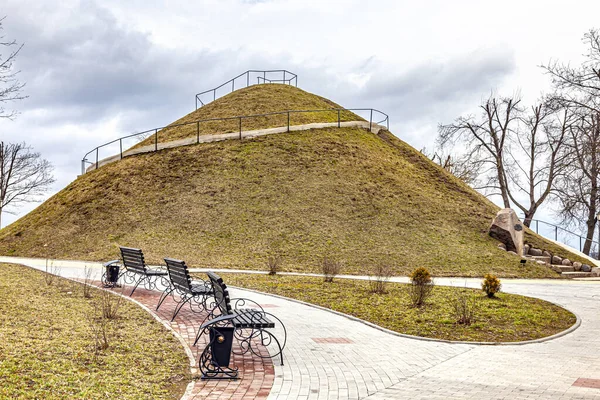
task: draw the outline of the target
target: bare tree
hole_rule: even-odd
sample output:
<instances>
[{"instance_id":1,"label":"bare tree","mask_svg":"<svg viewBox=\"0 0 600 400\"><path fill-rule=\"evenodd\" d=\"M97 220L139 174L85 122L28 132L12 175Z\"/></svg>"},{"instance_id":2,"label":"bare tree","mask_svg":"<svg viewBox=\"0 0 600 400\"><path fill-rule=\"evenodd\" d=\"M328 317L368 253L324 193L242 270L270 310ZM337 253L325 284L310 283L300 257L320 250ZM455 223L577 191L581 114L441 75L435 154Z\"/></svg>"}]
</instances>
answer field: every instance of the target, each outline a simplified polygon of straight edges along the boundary
<instances>
[{"instance_id":1,"label":"bare tree","mask_svg":"<svg viewBox=\"0 0 600 400\"><path fill-rule=\"evenodd\" d=\"M34 202L39 200L39 196L43 194L54 181L52 174L53 166L46 160L41 158L40 154L34 152L25 143L15 144L0 142L0 224L2 211L12 212L5 207L14 207L24 202Z\"/></svg>"},{"instance_id":2,"label":"bare tree","mask_svg":"<svg viewBox=\"0 0 600 400\"><path fill-rule=\"evenodd\" d=\"M453 154L448 154L442 147L432 154L428 153L425 148L420 151L434 162L464 182L469 185L474 185L479 177L481 165L470 158L469 154L458 155L457 153Z\"/></svg>"},{"instance_id":3,"label":"bare tree","mask_svg":"<svg viewBox=\"0 0 600 400\"><path fill-rule=\"evenodd\" d=\"M508 184L505 169L505 151L508 145L508 138L522 112L520 105L521 100L519 96L509 97L496 97L492 95L480 105L481 113L479 117L472 116L460 117L452 124L439 126L438 144L443 147L450 143L461 141L465 144L474 161L483 167L481 174L490 178L478 189L487 190L493 190L493 194L500 194L505 208L510 208L510 200Z\"/></svg>"},{"instance_id":4,"label":"bare tree","mask_svg":"<svg viewBox=\"0 0 600 400\"><path fill-rule=\"evenodd\" d=\"M573 117L569 109L559 110L554 110L545 102L532 107L530 113L522 115L519 129L510 137L512 146L508 147L506 154L509 158L511 167L506 169L508 188L508 193L512 203L524 213L524 224L529 227L534 216L539 208L555 190L555 184L558 177L564 172L566 155L565 145L571 121Z\"/></svg>"},{"instance_id":5,"label":"bare tree","mask_svg":"<svg viewBox=\"0 0 600 400\"><path fill-rule=\"evenodd\" d=\"M39 200L39 196L43 194L54 181L51 164L23 142L14 144L0 141L0 228L2 212L11 212L12 208L24 202L34 202ZM0 118L13 119L16 115L17 111L5 109L7 104L27 97L21 93L25 85L16 78L20 71L14 69L14 63L23 46L17 44L15 40L7 40L4 35L0 35L0 51L3 49L7 51L8 55L0 53ZM0 18L0 33L3 29L4 18Z\"/></svg>"},{"instance_id":6,"label":"bare tree","mask_svg":"<svg viewBox=\"0 0 600 400\"><path fill-rule=\"evenodd\" d=\"M568 170L560 179L557 192L557 197L560 207L560 215L564 222L582 222L586 229L586 240L583 250L584 254L589 254L592 242L600 200L600 113L589 113L580 116L577 120L569 129L569 140L568 145L572 160Z\"/></svg>"},{"instance_id":7,"label":"bare tree","mask_svg":"<svg viewBox=\"0 0 600 400\"><path fill-rule=\"evenodd\" d=\"M542 67L551 76L553 85L557 91L556 100L565 105L584 109L595 112L600 112L600 33L597 29L593 29L584 34L583 41L588 47L588 51L585 55L586 59L581 66L574 67L569 64L560 63L557 61L552 61Z\"/></svg>"},{"instance_id":8,"label":"bare tree","mask_svg":"<svg viewBox=\"0 0 600 400\"><path fill-rule=\"evenodd\" d=\"M14 63L16 58L23 46L18 44L15 40L7 40L4 35L1 35L3 28L2 23L6 17L0 19L0 118L5 118L12 119L18 112L5 109L6 105L12 101L21 100L27 97L21 92L25 85L16 78L20 71L14 69ZM7 53L2 52L3 48Z\"/></svg>"}]
</instances>

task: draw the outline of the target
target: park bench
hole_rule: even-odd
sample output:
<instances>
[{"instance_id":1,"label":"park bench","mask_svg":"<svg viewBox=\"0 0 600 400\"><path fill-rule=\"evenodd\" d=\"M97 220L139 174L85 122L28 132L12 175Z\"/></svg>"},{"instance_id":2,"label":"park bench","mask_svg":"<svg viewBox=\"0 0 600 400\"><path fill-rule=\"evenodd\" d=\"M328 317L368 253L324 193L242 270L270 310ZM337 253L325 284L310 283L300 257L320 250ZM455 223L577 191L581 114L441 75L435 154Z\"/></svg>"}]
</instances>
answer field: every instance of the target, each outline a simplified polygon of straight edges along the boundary
<instances>
[{"instance_id":1,"label":"park bench","mask_svg":"<svg viewBox=\"0 0 600 400\"><path fill-rule=\"evenodd\" d=\"M234 334L239 343L239 351L232 351L236 356L249 352L260 358L280 357L283 366L283 357L282 353L287 339L287 333L284 325L281 320L272 314L265 312L261 306L249 299L231 299L226 285L220 277L212 272L207 272L213 291L214 300L208 315L200 327L194 343L196 345L200 337L212 328L227 327L233 328ZM216 367L210 357L209 347L213 341L210 340L200 358L200 367L205 377L220 373L228 374L228 372ZM266 356L261 354L255 347L259 345L268 347L274 343L278 348ZM283 337L281 341L270 331L278 327L283 330ZM249 304L254 304L257 308L244 308Z\"/></svg>"},{"instance_id":2,"label":"park bench","mask_svg":"<svg viewBox=\"0 0 600 400\"><path fill-rule=\"evenodd\" d=\"M213 293L211 284L202 280L198 280L192 281L188 268L184 261L165 257L165 261L169 278L169 287L163 293L156 308L157 311L161 305L170 294L177 304L172 317L171 321L173 321L181 309L185 304L189 304L192 311L196 311L193 306L199 311L208 311L207 300ZM179 296L179 300L176 299L175 294Z\"/></svg>"},{"instance_id":3,"label":"park bench","mask_svg":"<svg viewBox=\"0 0 600 400\"><path fill-rule=\"evenodd\" d=\"M143 283L144 287L149 290L154 290L158 289L158 280L161 279L161 284L168 287L168 281L165 279L168 272L160 269L153 269L148 267L145 262L143 253L141 249L124 247L120 247L122 258L122 263L124 270L119 276L123 276L125 283L134 285L130 295L131 297L139 285Z\"/></svg>"}]
</instances>

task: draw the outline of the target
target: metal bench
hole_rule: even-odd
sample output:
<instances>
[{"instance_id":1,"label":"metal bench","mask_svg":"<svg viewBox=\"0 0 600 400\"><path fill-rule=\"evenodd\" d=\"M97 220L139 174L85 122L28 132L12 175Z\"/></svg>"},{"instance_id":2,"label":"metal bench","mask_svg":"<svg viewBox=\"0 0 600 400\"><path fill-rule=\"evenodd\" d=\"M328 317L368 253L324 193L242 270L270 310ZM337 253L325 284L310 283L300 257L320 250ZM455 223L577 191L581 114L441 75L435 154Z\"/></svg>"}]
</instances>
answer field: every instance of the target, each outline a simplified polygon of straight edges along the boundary
<instances>
[{"instance_id":1,"label":"metal bench","mask_svg":"<svg viewBox=\"0 0 600 400\"><path fill-rule=\"evenodd\" d=\"M157 311L161 305L170 294L177 304L172 317L171 321L173 321L181 309L185 304L189 304L191 310L196 312L201 311L208 311L206 304L209 296L213 294L211 283L200 280L192 281L188 268L184 261L170 258L164 258L169 276L170 285L163 293L156 308ZM179 300L176 299L175 294L179 296Z\"/></svg>"},{"instance_id":2,"label":"metal bench","mask_svg":"<svg viewBox=\"0 0 600 400\"><path fill-rule=\"evenodd\" d=\"M167 275L167 271L147 267L142 250L140 249L124 247L120 247L124 271L119 275L123 277L126 284L133 284L134 286L130 295L131 297L139 285L143 283L145 288L149 290L155 290L159 288L157 282L160 277L161 281L161 284L168 287Z\"/></svg>"},{"instance_id":3,"label":"metal bench","mask_svg":"<svg viewBox=\"0 0 600 400\"><path fill-rule=\"evenodd\" d=\"M232 327L234 331L234 336L239 342L239 351L232 350L233 354L240 355L249 352L260 358L280 357L283 366L283 352L287 338L287 333L284 325L281 320L272 314L265 312L261 306L249 299L231 299L226 285L220 277L212 272L207 272L214 294L214 302L210 306L209 314L199 328L194 345L196 345L200 337L212 328L227 327ZM205 348L200 358L199 365L204 377L214 377L224 373L226 377L231 378L232 370L215 364L211 357L211 352L209 348L212 344L212 339ZM262 355L254 346L259 345L268 347L274 344L278 347L267 356ZM281 328L283 332L283 337L281 341L269 330ZM257 308L243 308L252 303Z\"/></svg>"}]
</instances>

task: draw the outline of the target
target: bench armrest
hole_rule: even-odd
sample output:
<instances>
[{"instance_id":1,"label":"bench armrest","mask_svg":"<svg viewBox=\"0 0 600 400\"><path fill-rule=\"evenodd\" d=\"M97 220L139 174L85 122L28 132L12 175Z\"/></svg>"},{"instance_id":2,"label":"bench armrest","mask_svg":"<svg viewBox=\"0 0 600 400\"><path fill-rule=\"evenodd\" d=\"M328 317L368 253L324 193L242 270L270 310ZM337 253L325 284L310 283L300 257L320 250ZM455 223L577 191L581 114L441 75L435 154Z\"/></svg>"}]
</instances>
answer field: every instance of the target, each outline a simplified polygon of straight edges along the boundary
<instances>
[{"instance_id":1,"label":"bench armrest","mask_svg":"<svg viewBox=\"0 0 600 400\"><path fill-rule=\"evenodd\" d=\"M102 265L105 267L110 266L116 264L120 264L120 260L118 259L114 260L112 260L107 262Z\"/></svg>"},{"instance_id":2,"label":"bench armrest","mask_svg":"<svg viewBox=\"0 0 600 400\"><path fill-rule=\"evenodd\" d=\"M199 330L201 331L210 326L222 322L231 320L236 317L234 316L236 315L223 315L221 316L213 319L206 322L202 324Z\"/></svg>"}]
</instances>

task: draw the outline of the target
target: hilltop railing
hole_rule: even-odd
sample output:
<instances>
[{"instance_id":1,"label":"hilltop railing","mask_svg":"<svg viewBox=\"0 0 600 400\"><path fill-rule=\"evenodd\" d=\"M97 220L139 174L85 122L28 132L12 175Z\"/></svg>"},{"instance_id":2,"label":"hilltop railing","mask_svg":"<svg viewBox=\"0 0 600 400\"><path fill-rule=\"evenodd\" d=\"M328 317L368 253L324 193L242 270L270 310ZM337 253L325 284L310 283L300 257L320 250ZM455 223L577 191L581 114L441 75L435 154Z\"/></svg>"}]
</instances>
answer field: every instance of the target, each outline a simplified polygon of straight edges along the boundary
<instances>
[{"instance_id":1,"label":"hilltop railing","mask_svg":"<svg viewBox=\"0 0 600 400\"><path fill-rule=\"evenodd\" d=\"M588 239L583 236L559 226L548 222L535 219L532 219L532 223L530 224L530 228L540 235L551 239L553 237L555 241L563 243L575 249L582 251L586 243L591 241L590 254L597 253L600 246L600 242L592 239Z\"/></svg>"},{"instance_id":2,"label":"hilltop railing","mask_svg":"<svg viewBox=\"0 0 600 400\"><path fill-rule=\"evenodd\" d=\"M153 136L154 149L149 151L158 151L159 137L160 132L166 129L195 125L196 137L196 143L200 143L200 124L203 123L219 121L238 121L237 129L229 132L220 132L220 134L239 132L239 140L242 140L243 125L243 121L253 118L261 118L280 115L287 116L287 123L283 125L268 127L271 128L281 128L287 126L287 132L290 132L291 122L290 123L292 114L311 113L332 113L337 114L337 127L341 127L341 123L350 121L342 121L342 112L369 112L369 119L363 119L369 122L369 131L373 132L373 125L379 125L384 124L389 131L389 116L381 111L371 108L332 108L330 109L302 110L289 110L285 111L251 115L198 120L180 124L170 125L159 127L136 133L124 136L98 146L86 153L82 159L81 163L82 175L86 173L86 165L95 165L97 169L101 160L105 159L100 157L100 149L104 149L112 146L118 144L118 151L108 157L115 157L118 155L120 160L124 157L123 144L124 140L132 138L136 138L138 143ZM95 153L95 161L88 160L88 156ZM378 115L384 117L380 121ZM172 141L181 139L182 138L170 140ZM333 123L336 121L325 121ZM378 118L374 121L374 116Z\"/></svg>"},{"instance_id":3,"label":"hilltop railing","mask_svg":"<svg viewBox=\"0 0 600 400\"><path fill-rule=\"evenodd\" d=\"M238 82L237 87L238 89L251 86L256 78L256 84L265 83L279 83L297 86L297 76L296 74L286 70L249 70L214 88L201 92L195 95L196 109L203 106L211 101L216 100L218 91L224 87L228 92L220 94L223 95L232 92L236 90L236 81ZM229 91L229 85L231 85L231 91ZM212 98L212 100L207 100L207 98Z\"/></svg>"}]
</instances>

